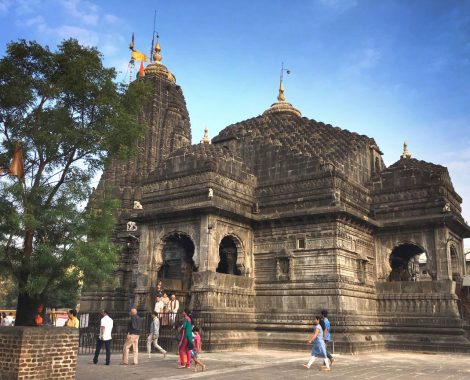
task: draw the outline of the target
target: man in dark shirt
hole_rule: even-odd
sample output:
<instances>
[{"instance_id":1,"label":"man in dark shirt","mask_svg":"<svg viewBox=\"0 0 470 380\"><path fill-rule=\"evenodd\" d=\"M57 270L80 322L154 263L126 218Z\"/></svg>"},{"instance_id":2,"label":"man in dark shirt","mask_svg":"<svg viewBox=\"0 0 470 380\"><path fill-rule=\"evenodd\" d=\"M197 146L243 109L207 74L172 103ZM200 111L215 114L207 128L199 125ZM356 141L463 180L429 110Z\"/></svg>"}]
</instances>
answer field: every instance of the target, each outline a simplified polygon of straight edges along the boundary
<instances>
[{"instance_id":1,"label":"man in dark shirt","mask_svg":"<svg viewBox=\"0 0 470 380\"><path fill-rule=\"evenodd\" d=\"M127 338L123 348L123 355L121 365L128 365L128 356L130 347L132 346L133 352L133 364L136 365L138 364L138 344L140 333L141 319L137 314L137 310L133 307L130 312L131 317L128 323L127 332Z\"/></svg>"}]
</instances>

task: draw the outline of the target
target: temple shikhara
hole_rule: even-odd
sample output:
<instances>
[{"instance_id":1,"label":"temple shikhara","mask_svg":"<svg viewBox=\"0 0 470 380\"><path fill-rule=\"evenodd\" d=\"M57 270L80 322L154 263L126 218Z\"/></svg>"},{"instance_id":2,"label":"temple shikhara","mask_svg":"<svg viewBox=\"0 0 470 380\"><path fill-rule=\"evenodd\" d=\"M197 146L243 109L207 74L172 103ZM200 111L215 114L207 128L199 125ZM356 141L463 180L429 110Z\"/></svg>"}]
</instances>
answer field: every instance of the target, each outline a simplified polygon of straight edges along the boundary
<instances>
[{"instance_id":1,"label":"temple shikhara","mask_svg":"<svg viewBox=\"0 0 470 380\"><path fill-rule=\"evenodd\" d=\"M405 142L403 155L389 167L384 164L381 151L374 139L308 118L286 100L281 79L277 100L270 106L260 104L260 115L228 126L210 140L207 131L198 144L192 145L190 121L182 89L169 69L163 64L160 45L157 40L153 59L136 79L151 82L152 93L140 117L148 126L145 137L138 141L138 154L131 160L109 162L93 195L98 198L106 187L114 188L122 203L114 239L122 246L115 283L105 289L88 288L81 296L81 311L127 311L134 305L143 311L152 311L155 300L155 288L158 280L186 306L212 315L212 345L217 349L248 346L278 348L302 346L313 315L324 309L329 310L336 350L350 351L386 348L428 348L436 345L454 350L469 344L464 334L458 299L459 284L465 273L463 238L470 237L470 228L461 216L461 198L454 189L447 168L412 157Z\"/></svg>"}]
</instances>

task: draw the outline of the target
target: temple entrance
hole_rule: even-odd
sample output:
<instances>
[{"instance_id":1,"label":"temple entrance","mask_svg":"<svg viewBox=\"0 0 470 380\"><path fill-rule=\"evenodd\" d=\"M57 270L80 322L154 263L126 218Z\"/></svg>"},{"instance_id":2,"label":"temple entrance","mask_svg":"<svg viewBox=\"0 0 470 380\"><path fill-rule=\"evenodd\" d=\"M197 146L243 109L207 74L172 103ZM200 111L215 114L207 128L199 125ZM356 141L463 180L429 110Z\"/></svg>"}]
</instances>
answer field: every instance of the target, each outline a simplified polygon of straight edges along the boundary
<instances>
[{"instance_id":1,"label":"temple entrance","mask_svg":"<svg viewBox=\"0 0 470 380\"><path fill-rule=\"evenodd\" d=\"M420 272L422 271L423 265L420 270L420 261L423 262L423 253L425 257L423 249L416 245L410 243L406 243L395 247L390 256L390 265L392 269L389 278L390 281L418 281L420 278Z\"/></svg>"},{"instance_id":2,"label":"temple entrance","mask_svg":"<svg viewBox=\"0 0 470 380\"><path fill-rule=\"evenodd\" d=\"M189 301L188 293L191 287L192 274L196 269L193 258L195 247L190 237L184 234L174 233L165 238L162 253L163 262L158 274L158 280L162 282L163 288L169 297L173 294L177 295L181 306L186 305Z\"/></svg>"},{"instance_id":3,"label":"temple entrance","mask_svg":"<svg viewBox=\"0 0 470 380\"><path fill-rule=\"evenodd\" d=\"M220 260L216 269L216 272L234 275L241 275L241 272L237 266L237 257L238 253L236 241L230 236L226 236L221 240L219 247L219 258Z\"/></svg>"}]
</instances>

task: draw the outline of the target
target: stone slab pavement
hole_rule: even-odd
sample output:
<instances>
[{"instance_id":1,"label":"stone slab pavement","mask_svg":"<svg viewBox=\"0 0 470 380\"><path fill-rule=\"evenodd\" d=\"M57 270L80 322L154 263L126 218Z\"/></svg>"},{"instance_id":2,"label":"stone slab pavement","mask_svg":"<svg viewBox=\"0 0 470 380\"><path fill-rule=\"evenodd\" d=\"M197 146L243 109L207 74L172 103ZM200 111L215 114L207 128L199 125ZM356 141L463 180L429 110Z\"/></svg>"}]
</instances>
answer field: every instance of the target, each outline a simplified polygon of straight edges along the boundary
<instances>
[{"instance_id":1,"label":"stone slab pavement","mask_svg":"<svg viewBox=\"0 0 470 380\"><path fill-rule=\"evenodd\" d=\"M380 380L405 379L447 380L470 379L470 354L432 354L401 352L382 352L353 355L335 355L335 361L330 373L319 371L320 359L316 360L312 367L308 370L302 366L309 358L309 349L304 352L258 350L230 352L202 353L200 358L207 366L206 371L194 373L192 369L177 369L177 355L168 353L165 360L161 354L153 354L149 360L146 353L140 353L138 365L119 366L121 356L113 353L110 366L104 366L104 350L101 354L97 365L92 364L92 355L79 355L76 380L90 380L133 379L152 380L163 379L170 380L189 379L262 380L286 379L291 380L316 378L321 379L359 379L363 380L376 379ZM130 363L132 363L132 354L130 354Z\"/></svg>"}]
</instances>

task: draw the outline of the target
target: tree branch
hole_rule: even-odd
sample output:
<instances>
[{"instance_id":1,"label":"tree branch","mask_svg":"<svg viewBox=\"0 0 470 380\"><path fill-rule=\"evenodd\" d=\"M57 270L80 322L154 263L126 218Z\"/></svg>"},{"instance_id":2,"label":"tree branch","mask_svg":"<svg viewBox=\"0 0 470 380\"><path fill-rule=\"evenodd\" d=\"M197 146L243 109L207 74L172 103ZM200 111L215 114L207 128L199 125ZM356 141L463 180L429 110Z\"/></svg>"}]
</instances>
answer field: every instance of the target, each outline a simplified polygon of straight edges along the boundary
<instances>
[{"instance_id":1,"label":"tree branch","mask_svg":"<svg viewBox=\"0 0 470 380\"><path fill-rule=\"evenodd\" d=\"M60 188L64 182L69 169L72 164L75 160L74 157L76 152L76 148L74 148L62 172L62 174L59 180L52 190L47 199L44 205L44 208L49 208L55 195Z\"/></svg>"}]
</instances>

